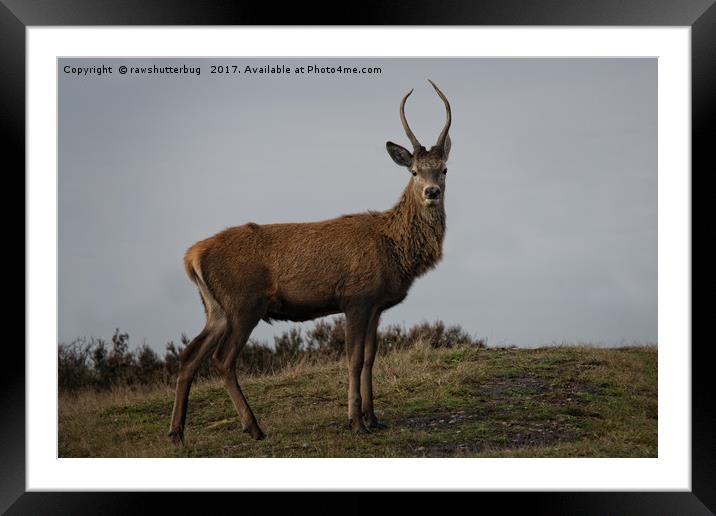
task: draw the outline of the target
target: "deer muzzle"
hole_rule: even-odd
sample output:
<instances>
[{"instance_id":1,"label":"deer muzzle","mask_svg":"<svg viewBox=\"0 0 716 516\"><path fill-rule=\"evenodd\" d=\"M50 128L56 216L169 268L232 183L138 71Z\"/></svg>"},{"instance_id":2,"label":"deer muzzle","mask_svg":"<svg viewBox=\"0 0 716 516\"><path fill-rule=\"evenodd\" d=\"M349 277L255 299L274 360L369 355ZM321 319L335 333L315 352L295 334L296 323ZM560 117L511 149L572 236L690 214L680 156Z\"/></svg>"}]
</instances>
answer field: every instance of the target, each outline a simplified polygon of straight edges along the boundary
<instances>
[{"instance_id":1,"label":"deer muzzle","mask_svg":"<svg viewBox=\"0 0 716 516\"><path fill-rule=\"evenodd\" d=\"M441 189L437 186L429 186L424 189L423 194L424 199L428 205L436 204L440 200L441 194Z\"/></svg>"}]
</instances>

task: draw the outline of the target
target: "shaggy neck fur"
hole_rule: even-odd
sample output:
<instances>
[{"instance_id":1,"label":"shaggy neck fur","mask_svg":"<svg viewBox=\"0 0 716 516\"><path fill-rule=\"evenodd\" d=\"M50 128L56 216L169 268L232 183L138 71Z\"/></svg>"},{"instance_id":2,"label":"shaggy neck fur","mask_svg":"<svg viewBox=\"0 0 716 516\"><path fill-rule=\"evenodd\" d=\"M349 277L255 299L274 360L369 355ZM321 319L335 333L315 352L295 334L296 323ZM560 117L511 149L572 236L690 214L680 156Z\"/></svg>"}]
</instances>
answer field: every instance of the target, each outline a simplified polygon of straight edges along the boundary
<instances>
[{"instance_id":1,"label":"shaggy neck fur","mask_svg":"<svg viewBox=\"0 0 716 516\"><path fill-rule=\"evenodd\" d=\"M412 180L405 189L398 203L391 209L382 213L384 220L383 231L392 244L399 268L405 280L411 281L434 267L442 257L442 244L445 232L445 214L444 205L430 207L424 206L412 191Z\"/></svg>"}]
</instances>

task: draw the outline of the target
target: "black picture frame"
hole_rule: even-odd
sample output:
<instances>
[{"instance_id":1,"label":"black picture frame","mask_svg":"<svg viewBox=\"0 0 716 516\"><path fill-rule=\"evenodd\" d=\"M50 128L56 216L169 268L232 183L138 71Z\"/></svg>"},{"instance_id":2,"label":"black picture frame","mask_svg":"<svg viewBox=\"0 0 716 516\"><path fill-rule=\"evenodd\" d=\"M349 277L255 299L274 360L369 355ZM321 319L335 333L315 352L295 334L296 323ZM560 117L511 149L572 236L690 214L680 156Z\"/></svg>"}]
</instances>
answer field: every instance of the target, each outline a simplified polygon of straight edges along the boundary
<instances>
[{"instance_id":1,"label":"black picture frame","mask_svg":"<svg viewBox=\"0 0 716 516\"><path fill-rule=\"evenodd\" d=\"M18 178L25 165L25 29L34 26L145 25L436 25L669 26L691 26L692 120L692 179L716 170L713 148L716 136L716 7L713 0L605 0L584 1L564 0L438 1L337 3L333 6L298 3L277 8L274 4L220 1L192 2L177 0L131 1L61 0L0 0L0 70L2 74L2 131L6 145L5 158L13 157L16 165L6 168L5 179ZM450 494L450 506L415 492L406 502L427 511L436 503L444 509L477 502L462 499L468 496L496 502L502 511L526 507L530 512L556 514L713 514L716 510L716 449L714 442L716 415L708 340L692 340L692 368L692 490L688 492L620 492L490 493ZM190 510L186 497L172 494L25 492L25 351L9 339L4 344L5 372L0 377L1 422L0 429L0 510L9 514L128 513L147 509L147 497L159 497L165 511L184 513ZM335 502L338 509L357 513L382 504L380 493L350 493ZM266 506L266 494L203 493L200 498L212 496L212 504L224 502ZM316 496L321 496L321 512L331 510L334 501L324 494L308 493L291 497L292 511L307 509L315 512ZM273 493L271 506L285 497ZM703 291L711 281L699 282ZM7 207L5 221L11 220L10 212Z\"/></svg>"}]
</instances>

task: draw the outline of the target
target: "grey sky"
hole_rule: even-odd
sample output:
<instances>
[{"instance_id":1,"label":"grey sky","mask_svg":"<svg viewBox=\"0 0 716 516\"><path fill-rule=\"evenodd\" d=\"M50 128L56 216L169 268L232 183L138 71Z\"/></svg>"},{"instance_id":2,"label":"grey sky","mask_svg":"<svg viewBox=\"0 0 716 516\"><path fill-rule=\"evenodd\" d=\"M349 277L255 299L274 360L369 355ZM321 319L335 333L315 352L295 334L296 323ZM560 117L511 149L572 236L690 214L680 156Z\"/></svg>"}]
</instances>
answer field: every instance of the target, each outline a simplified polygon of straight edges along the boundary
<instances>
[{"instance_id":1,"label":"grey sky","mask_svg":"<svg viewBox=\"0 0 716 516\"><path fill-rule=\"evenodd\" d=\"M386 210L397 200L410 175L391 161L384 148L387 140L408 145L397 114L400 98L415 87L406 109L411 126L424 144L433 144L444 122L444 107L425 79L432 78L449 97L454 115L446 199L448 223L443 262L415 283L405 302L385 313L381 323L412 324L426 319L457 323L493 345L537 345L563 341L612 344L657 342L657 60L653 59L229 59L212 60L60 59L59 69L59 341L68 342L80 336L109 337L116 327L128 332L134 345L146 342L159 351L183 332L193 337L203 326L203 313L198 294L182 269L182 257L189 245L224 228L252 221L259 223L319 220L366 209ZM381 75L209 75L209 64L251 64L382 66ZM202 65L201 75L119 75L118 65ZM62 73L63 66L114 65L114 74L78 77ZM259 324L252 337L267 340L291 324Z\"/></svg>"}]
</instances>

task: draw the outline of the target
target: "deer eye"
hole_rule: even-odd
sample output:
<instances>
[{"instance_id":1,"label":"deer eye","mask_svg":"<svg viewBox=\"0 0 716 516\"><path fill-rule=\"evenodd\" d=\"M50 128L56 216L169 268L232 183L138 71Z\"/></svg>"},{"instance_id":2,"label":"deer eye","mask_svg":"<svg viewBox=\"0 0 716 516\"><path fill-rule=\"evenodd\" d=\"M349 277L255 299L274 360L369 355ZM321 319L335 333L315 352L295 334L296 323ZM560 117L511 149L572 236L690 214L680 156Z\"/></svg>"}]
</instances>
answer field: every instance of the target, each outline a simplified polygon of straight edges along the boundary
<instances>
[{"instance_id":1,"label":"deer eye","mask_svg":"<svg viewBox=\"0 0 716 516\"><path fill-rule=\"evenodd\" d=\"M446 175L448 171L448 170L449 169L445 168L442 173L444 174L442 175Z\"/></svg>"},{"instance_id":2,"label":"deer eye","mask_svg":"<svg viewBox=\"0 0 716 516\"><path fill-rule=\"evenodd\" d=\"M417 176L417 172L413 171L411 171L411 173L413 176Z\"/></svg>"}]
</instances>

